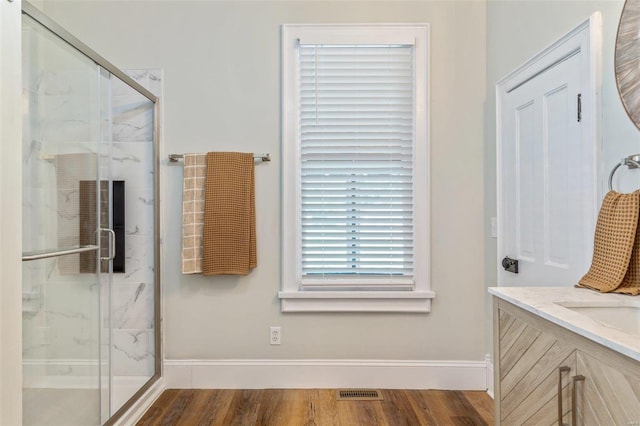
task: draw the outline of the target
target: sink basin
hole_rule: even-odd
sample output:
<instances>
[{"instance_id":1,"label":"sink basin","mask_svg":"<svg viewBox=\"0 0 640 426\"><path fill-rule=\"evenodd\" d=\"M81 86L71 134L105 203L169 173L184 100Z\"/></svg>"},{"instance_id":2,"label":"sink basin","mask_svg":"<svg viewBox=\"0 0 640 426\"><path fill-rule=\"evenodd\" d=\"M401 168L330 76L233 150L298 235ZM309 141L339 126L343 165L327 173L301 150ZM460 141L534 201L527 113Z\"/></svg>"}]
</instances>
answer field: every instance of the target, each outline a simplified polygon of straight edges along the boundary
<instances>
[{"instance_id":1,"label":"sink basin","mask_svg":"<svg viewBox=\"0 0 640 426\"><path fill-rule=\"evenodd\" d=\"M575 312L586 316L604 325L618 329L627 333L640 336L640 302L613 303L612 302L558 302L557 304Z\"/></svg>"}]
</instances>

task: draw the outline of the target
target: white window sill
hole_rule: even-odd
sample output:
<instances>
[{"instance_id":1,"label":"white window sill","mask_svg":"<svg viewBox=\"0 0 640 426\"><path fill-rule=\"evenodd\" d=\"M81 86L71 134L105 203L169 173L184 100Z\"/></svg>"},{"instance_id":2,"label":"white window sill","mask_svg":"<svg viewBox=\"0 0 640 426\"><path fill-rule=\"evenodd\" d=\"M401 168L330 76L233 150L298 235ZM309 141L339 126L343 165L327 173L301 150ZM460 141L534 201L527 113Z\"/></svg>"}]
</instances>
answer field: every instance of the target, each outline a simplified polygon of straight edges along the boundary
<instances>
[{"instance_id":1,"label":"white window sill","mask_svg":"<svg viewBox=\"0 0 640 426\"><path fill-rule=\"evenodd\" d=\"M388 312L411 313L428 313L431 309L431 300L436 297L433 291L424 291L420 292L414 291L409 292L399 291L302 291L292 292L280 291L277 296L281 301L281 312Z\"/></svg>"}]
</instances>

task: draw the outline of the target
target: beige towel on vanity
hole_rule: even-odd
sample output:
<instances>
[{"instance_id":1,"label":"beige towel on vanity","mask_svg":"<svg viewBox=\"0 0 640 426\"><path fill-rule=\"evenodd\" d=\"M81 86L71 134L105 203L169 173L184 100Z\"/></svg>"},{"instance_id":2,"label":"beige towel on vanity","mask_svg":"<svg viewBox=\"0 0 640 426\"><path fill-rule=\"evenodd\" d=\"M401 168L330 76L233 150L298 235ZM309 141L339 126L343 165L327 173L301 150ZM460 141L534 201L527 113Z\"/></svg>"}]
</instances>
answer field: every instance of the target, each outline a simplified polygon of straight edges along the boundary
<instances>
[{"instance_id":1,"label":"beige towel on vanity","mask_svg":"<svg viewBox=\"0 0 640 426\"><path fill-rule=\"evenodd\" d=\"M205 188L206 168L206 154L184 154L183 185L183 206L182 213L183 217L182 234L182 274L193 274L202 273L202 244L204 221Z\"/></svg>"},{"instance_id":2,"label":"beige towel on vanity","mask_svg":"<svg viewBox=\"0 0 640 426\"><path fill-rule=\"evenodd\" d=\"M591 266L588 272L579 282L579 286L589 288L603 292L610 292L615 291L633 294L640 289L638 282L640 275L640 250L633 248L640 248L640 240L637 236L640 205L640 192L636 191L630 194L623 194L613 191L609 191L604 198L597 222L594 241L594 252ZM631 261L633 266L629 267Z\"/></svg>"},{"instance_id":3,"label":"beige towel on vanity","mask_svg":"<svg viewBox=\"0 0 640 426\"><path fill-rule=\"evenodd\" d=\"M256 225L254 187L254 161L252 153L219 152L207 154L203 250L203 275L246 275L257 265L256 244Z\"/></svg>"}]
</instances>

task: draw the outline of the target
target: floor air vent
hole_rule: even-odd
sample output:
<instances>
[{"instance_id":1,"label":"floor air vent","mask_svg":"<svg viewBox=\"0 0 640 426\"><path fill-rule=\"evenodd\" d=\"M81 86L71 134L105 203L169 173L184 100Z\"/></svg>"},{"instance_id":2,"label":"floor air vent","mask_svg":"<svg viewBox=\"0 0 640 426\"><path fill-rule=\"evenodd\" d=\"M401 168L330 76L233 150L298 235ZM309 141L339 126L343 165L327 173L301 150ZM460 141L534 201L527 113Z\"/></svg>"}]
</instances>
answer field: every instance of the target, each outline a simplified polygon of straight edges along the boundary
<instances>
[{"instance_id":1,"label":"floor air vent","mask_svg":"<svg viewBox=\"0 0 640 426\"><path fill-rule=\"evenodd\" d=\"M368 401L383 400L382 392L380 390L360 389L349 389L345 390L337 390L337 400L347 400Z\"/></svg>"}]
</instances>

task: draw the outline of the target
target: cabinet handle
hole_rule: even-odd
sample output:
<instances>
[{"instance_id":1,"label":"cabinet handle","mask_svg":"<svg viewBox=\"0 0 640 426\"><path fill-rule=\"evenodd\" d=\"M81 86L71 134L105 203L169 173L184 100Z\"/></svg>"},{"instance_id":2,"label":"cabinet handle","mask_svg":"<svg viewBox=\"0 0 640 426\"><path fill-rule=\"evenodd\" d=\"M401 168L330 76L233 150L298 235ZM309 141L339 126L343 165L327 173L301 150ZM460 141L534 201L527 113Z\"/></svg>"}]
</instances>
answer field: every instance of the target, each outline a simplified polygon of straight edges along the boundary
<instances>
[{"instance_id":1,"label":"cabinet handle","mask_svg":"<svg viewBox=\"0 0 640 426\"><path fill-rule=\"evenodd\" d=\"M577 418L577 390L578 382L585 380L585 376L581 375L577 375L572 377L573 382L572 391L571 412L572 412L571 416L572 426L577 426L578 423Z\"/></svg>"},{"instance_id":2,"label":"cabinet handle","mask_svg":"<svg viewBox=\"0 0 640 426\"><path fill-rule=\"evenodd\" d=\"M557 394L558 402L558 426L567 426L569 425L563 422L563 402L562 391L563 387L562 382L562 374L571 370L569 366L562 366L558 368L559 375L558 380L558 390Z\"/></svg>"}]
</instances>

